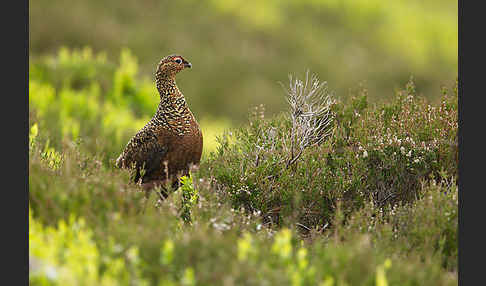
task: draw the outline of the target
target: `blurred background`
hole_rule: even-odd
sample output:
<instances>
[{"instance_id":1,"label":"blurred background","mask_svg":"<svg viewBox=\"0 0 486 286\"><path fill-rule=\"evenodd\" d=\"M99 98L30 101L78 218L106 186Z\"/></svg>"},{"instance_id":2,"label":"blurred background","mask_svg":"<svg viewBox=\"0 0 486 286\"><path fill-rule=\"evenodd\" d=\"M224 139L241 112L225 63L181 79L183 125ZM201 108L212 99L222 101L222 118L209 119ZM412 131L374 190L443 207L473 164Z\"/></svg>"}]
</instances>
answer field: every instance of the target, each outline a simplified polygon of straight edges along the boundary
<instances>
[{"instance_id":1,"label":"blurred background","mask_svg":"<svg viewBox=\"0 0 486 286\"><path fill-rule=\"evenodd\" d=\"M217 121L221 127L245 123L251 108L263 104L267 116L287 110L284 93L279 81L287 86L289 73L302 78L308 69L329 85L336 97L344 101L363 87L367 89L371 101L385 101L393 96L395 88L402 87L413 75L419 93L433 101L439 97L441 85L451 86L457 76L458 29L457 18L457 1L445 0L397 0L393 1L369 0L180 0L99 1L95 0L66 1L55 0L29 1L30 33L30 78L35 81L49 83L57 91L68 85L74 90L87 87L91 81L96 80L101 96L110 92L116 94L116 74L123 73L137 83L133 93L143 93L146 100L133 101L125 106L139 119L149 118L155 110L158 99L153 83L153 75L157 64L162 57L174 53L181 54L193 64L193 69L178 75L178 85L185 95L192 111L199 120ZM130 97L130 89L121 87L118 93L121 97ZM71 67L63 69L62 60ZM88 68L83 66L82 61L90 63Z\"/></svg>"}]
</instances>

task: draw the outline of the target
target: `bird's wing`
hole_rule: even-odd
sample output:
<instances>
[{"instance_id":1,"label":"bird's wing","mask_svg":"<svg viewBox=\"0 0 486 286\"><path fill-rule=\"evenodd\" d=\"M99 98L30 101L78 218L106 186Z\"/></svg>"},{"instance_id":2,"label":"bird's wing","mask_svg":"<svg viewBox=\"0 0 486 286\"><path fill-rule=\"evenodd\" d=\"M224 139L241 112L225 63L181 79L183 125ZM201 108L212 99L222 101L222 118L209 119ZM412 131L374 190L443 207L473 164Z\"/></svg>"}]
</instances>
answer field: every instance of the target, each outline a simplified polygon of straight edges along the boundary
<instances>
[{"instance_id":1,"label":"bird's wing","mask_svg":"<svg viewBox=\"0 0 486 286\"><path fill-rule=\"evenodd\" d=\"M116 166L120 168L132 168L136 170L134 181L137 183L141 176L141 169L145 170L143 177L149 176L156 171L162 166L163 160L166 156L168 150L167 146L161 144L153 132L145 130L138 133L129 141L122 154L117 158Z\"/></svg>"},{"instance_id":2,"label":"bird's wing","mask_svg":"<svg viewBox=\"0 0 486 286\"><path fill-rule=\"evenodd\" d=\"M164 146L160 146L157 143L145 149L145 152L141 152L138 155L138 159L136 162L135 167L136 171L133 178L134 182L138 182L140 178L148 178L152 177L153 173L157 173L162 167L164 159L167 153L167 148ZM141 173L142 169L145 170L143 176Z\"/></svg>"}]
</instances>

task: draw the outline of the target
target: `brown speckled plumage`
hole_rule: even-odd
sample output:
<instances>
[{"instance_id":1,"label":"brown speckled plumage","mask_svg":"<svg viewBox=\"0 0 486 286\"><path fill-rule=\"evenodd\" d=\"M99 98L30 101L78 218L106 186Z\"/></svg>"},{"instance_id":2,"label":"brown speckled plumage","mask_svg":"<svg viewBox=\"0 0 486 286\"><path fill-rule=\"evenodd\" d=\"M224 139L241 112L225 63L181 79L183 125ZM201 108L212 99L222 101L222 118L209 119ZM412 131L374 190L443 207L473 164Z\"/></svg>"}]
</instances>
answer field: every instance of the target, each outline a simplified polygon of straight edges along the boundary
<instances>
[{"instance_id":1,"label":"brown speckled plumage","mask_svg":"<svg viewBox=\"0 0 486 286\"><path fill-rule=\"evenodd\" d=\"M116 162L116 167L134 169L134 181L138 183L141 179L142 185L159 184L165 183L167 178L172 183L177 181L177 177L188 173L190 165L199 163L202 152L202 133L196 120L187 105L185 99L176 84L175 78L177 73L186 68L190 68L191 64L180 55L169 55L161 60L157 67L155 76L157 89L160 95L160 102L154 116L128 143ZM143 167L145 173L141 172Z\"/></svg>"}]
</instances>

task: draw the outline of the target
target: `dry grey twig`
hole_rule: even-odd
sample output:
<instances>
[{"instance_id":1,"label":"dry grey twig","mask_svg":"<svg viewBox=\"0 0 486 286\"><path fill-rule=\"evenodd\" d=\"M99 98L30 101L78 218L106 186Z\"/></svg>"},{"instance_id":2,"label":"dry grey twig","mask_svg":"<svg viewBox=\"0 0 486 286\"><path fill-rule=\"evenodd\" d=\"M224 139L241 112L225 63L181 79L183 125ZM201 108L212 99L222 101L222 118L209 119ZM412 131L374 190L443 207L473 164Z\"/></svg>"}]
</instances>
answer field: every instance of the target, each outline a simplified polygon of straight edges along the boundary
<instances>
[{"instance_id":1,"label":"dry grey twig","mask_svg":"<svg viewBox=\"0 0 486 286\"><path fill-rule=\"evenodd\" d=\"M286 89L287 97L287 101L290 107L290 116L292 125L291 132L291 155L287 163L287 168L296 162L306 147L321 143L330 135L331 131L329 127L333 118L329 108L333 103L332 94L328 88L327 82L320 82L316 75L309 76L309 70L306 74L305 82L302 81L289 75L289 89Z\"/></svg>"}]
</instances>

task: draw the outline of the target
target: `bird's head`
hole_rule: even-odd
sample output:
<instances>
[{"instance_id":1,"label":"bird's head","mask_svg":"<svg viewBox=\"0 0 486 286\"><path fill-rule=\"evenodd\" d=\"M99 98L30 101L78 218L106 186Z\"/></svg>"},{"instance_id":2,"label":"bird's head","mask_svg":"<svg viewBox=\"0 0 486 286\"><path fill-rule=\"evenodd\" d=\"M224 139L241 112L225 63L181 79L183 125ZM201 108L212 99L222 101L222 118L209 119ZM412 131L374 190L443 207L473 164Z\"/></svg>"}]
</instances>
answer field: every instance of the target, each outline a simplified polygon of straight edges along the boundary
<instances>
[{"instance_id":1,"label":"bird's head","mask_svg":"<svg viewBox=\"0 0 486 286\"><path fill-rule=\"evenodd\" d=\"M193 66L181 56L179 55L171 55L164 57L158 64L156 73L157 77L162 76L175 77L176 74L186 68L190 68Z\"/></svg>"}]
</instances>

